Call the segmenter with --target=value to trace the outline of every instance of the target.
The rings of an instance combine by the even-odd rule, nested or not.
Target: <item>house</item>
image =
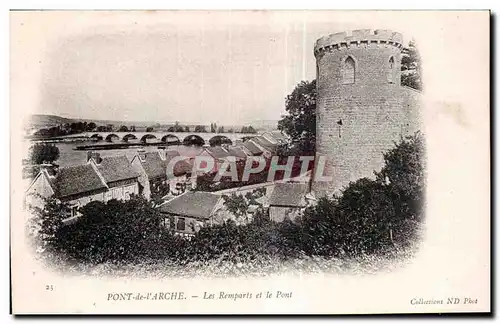
[[[204,226],[214,224],[214,215],[223,207],[223,200],[221,196],[209,192],[193,191],[189,191],[168,201],[159,206],[158,209],[164,216],[164,226],[172,229],[176,232],[182,235],[193,235]]]
[[[307,205],[306,196],[308,188],[308,183],[276,183],[270,195],[269,202],[269,216],[272,221],[281,222],[287,218],[292,221],[296,220],[301,216],[304,209]]]
[[[91,154],[87,164],[58,168],[53,168],[43,167],[29,186],[25,194],[25,207],[43,207],[43,198],[54,197],[62,202],[68,203],[71,208],[71,213],[67,220],[74,218],[78,216],[78,208],[83,206],[92,201],[99,201],[106,202],[111,199],[128,200],[131,194],[139,194],[138,174],[133,169],[125,156],[112,157],[101,159],[99,154]]]
[[[207,173],[213,173],[218,172],[218,171],[224,162],[228,161],[228,159],[231,155],[230,154],[225,148],[219,146],[216,146],[212,147],[204,147],[202,151],[199,154],[199,156],[207,156],[212,158],[214,162],[214,167]],[[206,167],[205,163],[201,163],[200,167],[202,168]]]
[[[233,146],[228,148],[228,152],[230,155],[231,156],[235,157],[236,161],[244,161],[246,160],[248,156],[245,152],[241,147]]]
[[[252,138],[246,143],[250,143],[253,144],[259,148],[263,153],[261,154],[266,158],[270,158],[276,153],[278,145],[269,141],[265,137],[261,136],[256,136]]]
[[[108,188],[106,192],[104,202],[113,199],[124,200],[128,200],[131,194],[139,194],[139,187],[138,180],[139,174],[135,171],[125,155],[114,156],[101,158],[99,153],[93,153],[89,155],[88,164],[92,165],[106,184]]]
[[[159,152],[138,152],[133,158],[131,162],[132,166],[136,172],[140,175],[138,179],[140,185],[139,188],[139,194],[141,194],[148,200],[160,198],[169,193],[169,187],[165,163],[161,158]]]
[[[262,137],[274,144],[276,144],[278,145],[286,143],[287,139],[287,137],[280,131],[268,131],[270,132],[265,132],[261,134]]]
[[[153,152],[139,152],[132,160],[132,166],[140,175],[139,179],[140,187],[140,193],[148,200],[154,199],[155,200],[170,195],[178,195],[184,192],[188,186],[192,167],[188,162],[183,160],[176,162],[172,169],[173,174],[169,175],[167,167],[173,158],[181,155],[176,151],[162,151]]]
[[[246,141],[239,147],[247,153],[247,155],[255,156],[259,156],[263,155],[264,152],[256,145],[252,142],[250,141]]]

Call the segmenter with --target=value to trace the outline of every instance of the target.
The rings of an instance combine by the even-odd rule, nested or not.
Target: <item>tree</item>
[[[58,159],[60,154],[59,149],[56,145],[47,143],[37,143],[30,147],[30,152],[29,154],[31,162],[34,164],[50,163]]]
[[[224,200],[224,203],[228,211],[237,217],[245,215],[248,209],[248,205],[245,199],[242,195],[238,195],[233,193],[231,196],[225,195],[222,196]]]
[[[392,148],[384,154],[384,165],[380,172],[375,172],[376,180],[363,178],[351,183],[343,189],[340,195],[329,198],[323,198],[319,200],[317,205],[307,208],[300,225],[304,232],[299,242],[305,252],[309,254],[348,256],[355,256],[363,254],[382,253],[392,250],[394,246],[407,247],[418,237],[420,227],[423,220],[423,196],[425,183],[424,170],[424,158],[423,137],[419,132],[403,139]]]
[[[278,129],[288,135],[291,141],[289,144],[290,148],[296,150],[297,154],[306,155],[315,155],[316,133],[316,79],[310,82],[306,81],[301,81],[295,88],[291,94],[287,96],[285,106],[286,113],[278,123]]]
[[[151,126],[146,128],[146,132],[153,132],[154,130],[155,129]]]
[[[81,217],[75,224],[61,228],[56,235],[62,249],[69,255],[78,260],[92,263],[111,262],[142,259],[149,253],[158,248],[157,242],[163,231],[161,225],[162,217],[158,210],[154,208],[141,196],[133,195],[130,200],[122,202],[114,199],[107,202],[93,201],[80,208]]]
[[[410,41],[408,47],[404,49],[402,53],[401,68],[402,73],[401,78],[401,85],[410,87],[418,90],[422,90],[421,71],[421,61],[419,53],[416,47],[416,43],[414,41]]]
[[[98,132],[105,132],[107,131],[107,127],[102,125],[100,126],[98,126],[97,129]]]
[[[190,130],[189,126],[185,126],[184,129],[185,132],[190,132]]]
[[[175,128],[176,127],[172,126],[168,128],[167,131],[170,132],[175,132]]]
[[[215,133],[217,129],[217,127],[216,123],[211,123],[210,128],[211,126],[211,133]]]
[[[206,126],[200,125],[196,125],[198,126],[195,126],[194,132],[198,132],[202,133],[207,132],[206,130]]]
[[[43,203],[43,207],[34,206],[30,206],[33,217],[27,222],[27,230],[29,235],[37,246],[43,250],[49,249],[53,251],[59,247],[62,243],[58,239],[57,235],[63,226],[63,220],[69,217],[70,213],[70,208],[68,204],[61,202],[53,197],[45,198],[39,197]]]
[[[419,132],[401,139],[393,148],[384,154],[384,165],[380,172],[375,173],[378,181],[389,186],[392,194],[398,202],[401,213],[410,214],[412,218],[420,220],[423,214],[423,207],[425,183],[425,151],[423,135]]]
[[[220,133],[224,133],[224,126],[221,126],[219,127],[217,132]]]
[[[89,131],[94,131],[92,130],[96,129],[97,125],[93,122],[89,122],[91,123],[87,124],[86,130]]]
[[[128,126],[122,125],[119,129],[118,131],[121,132],[127,132],[129,131],[127,127]]]
[[[258,132],[251,126],[243,126],[240,132],[241,133],[251,134],[255,134]]]
[[[232,145],[232,141],[227,137],[223,135],[217,135],[213,137],[209,140],[210,147],[211,146],[220,146],[224,144]]]
[[[130,125],[130,132],[136,132],[136,128],[133,124],[131,127]]]
[[[174,127],[175,132],[183,132],[184,129],[183,128],[178,121],[176,121]]]
[[[114,125],[112,124],[107,124],[106,127],[106,131],[111,132],[114,130]]]

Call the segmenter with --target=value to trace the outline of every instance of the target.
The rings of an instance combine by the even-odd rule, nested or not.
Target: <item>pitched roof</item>
[[[232,156],[239,158],[247,158],[247,156],[245,152],[239,147],[230,147],[228,150],[229,154]]]
[[[271,195],[269,202],[269,206],[277,206],[300,207],[305,207],[305,195],[307,191],[307,184],[301,183],[276,183],[275,187]]]
[[[209,154],[216,158],[222,159],[227,157],[231,155],[223,148],[218,146],[213,146],[215,147],[207,147],[206,149]]]
[[[276,149],[277,145],[277,144],[272,143],[264,137],[262,136],[257,136],[251,139],[251,140],[258,144],[259,145],[267,149],[272,150]]]
[[[159,152],[149,152],[144,154],[144,160],[139,159],[145,171],[145,172],[149,179],[155,179],[163,177],[166,177],[166,169],[165,164],[158,153]]]
[[[204,219],[208,219],[213,215],[210,215],[221,198],[221,196],[206,192],[195,192],[189,191],[167,202],[159,207],[159,211],[163,213],[168,213],[182,216],[186,216]]]
[[[167,158],[171,158],[176,156],[180,156],[180,155],[179,151],[175,150],[166,150],[165,155]]]
[[[132,167],[132,166],[125,155],[121,155],[119,156],[115,156],[102,158],[101,162],[98,164],[96,164],[98,170],[106,182],[107,183],[123,180],[134,178],[138,177],[139,175]]]
[[[277,142],[286,141],[287,137],[280,131],[270,131],[262,134],[263,136],[267,135],[269,138],[273,139]]]
[[[243,143],[243,145],[248,151],[254,155],[259,155],[263,153],[264,152],[253,143],[248,141],[247,141]]]
[[[95,169],[89,164],[85,164],[83,165],[79,165],[60,168],[55,177],[49,177],[49,180],[55,192],[55,196],[61,198],[106,188],[106,184],[102,182],[102,181]]]

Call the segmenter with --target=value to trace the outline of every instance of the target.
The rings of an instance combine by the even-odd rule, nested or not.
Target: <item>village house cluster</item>
[[[165,215],[163,225],[170,228],[183,235],[192,235],[204,225],[220,223],[228,219],[234,219],[238,224],[250,221],[254,212],[260,207],[269,209],[273,220],[281,221],[288,215],[293,218],[304,204],[303,199],[290,196],[289,190],[305,193],[307,188],[302,184],[271,183],[267,182],[213,192],[195,191],[197,184],[197,177],[203,175],[193,171],[193,165],[198,156],[209,157],[215,161],[213,168],[205,172],[216,173],[227,160],[243,162],[250,157],[263,157],[267,159],[273,156],[279,144],[284,142],[285,138],[280,132],[267,132],[244,141],[239,141],[233,145],[194,147],[190,156],[181,156],[176,149],[159,149],[152,152],[138,151],[130,162],[125,155],[103,157],[96,151],[88,151],[86,160],[79,165],[59,168],[53,165],[43,165],[40,171],[26,190],[25,206],[29,208],[34,206],[43,207],[43,198],[53,197],[71,206],[71,212],[63,222],[68,225],[81,217],[77,209],[93,201],[107,202],[112,199],[127,200],[133,195],[141,195],[156,206],[161,213]],[[246,215],[235,216],[225,209],[223,195],[245,195],[249,201]],[[177,160],[169,174],[168,165],[175,159]]]

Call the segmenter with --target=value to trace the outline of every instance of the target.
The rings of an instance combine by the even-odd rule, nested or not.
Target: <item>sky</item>
[[[39,59],[37,78],[36,113],[53,114],[68,117],[132,121],[210,123],[236,125],[246,124],[259,120],[278,120],[285,111],[285,98],[301,80],[314,80],[316,71],[313,50],[315,39],[333,33],[360,28],[387,28],[387,21],[381,18],[368,26],[363,18],[367,14],[295,11],[199,12],[152,12],[76,12],[37,14],[36,19],[25,16],[11,20],[11,24],[19,23],[35,42],[40,43],[39,56],[33,54],[31,60]],[[43,38],[35,39],[35,32]]]

